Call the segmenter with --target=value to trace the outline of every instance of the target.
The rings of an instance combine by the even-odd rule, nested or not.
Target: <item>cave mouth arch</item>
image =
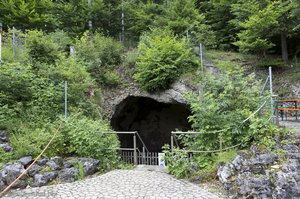
[[[186,104],[176,103],[167,103],[159,102],[151,98],[145,97],[138,97],[130,96],[126,98],[116,106],[115,111],[111,119],[111,125],[114,131],[138,131],[140,135],[148,149],[152,152],[161,152],[162,146],[166,144],[170,144],[170,140],[171,132],[175,130],[186,131],[191,129],[191,125],[189,123],[187,118],[191,113],[190,109]],[[118,136],[122,147],[127,148],[132,148],[133,142],[132,135],[122,135],[124,134]],[[142,148],[142,144],[137,140],[137,146]]]

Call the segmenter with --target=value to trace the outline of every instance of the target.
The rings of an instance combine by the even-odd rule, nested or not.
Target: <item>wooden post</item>
[[[136,139],[136,135],[135,133],[133,137],[134,151],[134,164],[137,165],[137,152]]]
[[[298,119],[297,114],[298,116],[297,105],[297,99],[295,102],[295,110],[296,108],[295,115],[296,113],[295,117],[296,115],[296,121]]]
[[[276,125],[279,126],[279,116],[278,105],[278,101],[276,101]]]

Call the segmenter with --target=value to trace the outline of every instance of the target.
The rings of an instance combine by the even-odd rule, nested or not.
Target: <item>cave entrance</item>
[[[188,122],[187,118],[191,113],[189,108],[187,105],[178,103],[165,103],[159,102],[150,98],[144,97],[136,97],[130,96],[125,99],[117,105],[113,117],[112,115],[111,123],[113,130],[118,131],[137,131],[140,135],[145,144],[149,150],[153,152],[162,152],[162,146],[166,144],[170,144],[170,140],[171,132],[175,130],[186,131],[191,129],[191,126]],[[133,144],[132,136],[128,135],[119,135],[120,142],[122,148],[131,148]],[[137,147],[142,147],[141,143],[137,143]]]

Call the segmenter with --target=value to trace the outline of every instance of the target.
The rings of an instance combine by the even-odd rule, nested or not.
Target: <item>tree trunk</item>
[[[286,31],[282,31],[281,34],[281,46],[282,54],[282,58],[285,64],[286,63],[287,65],[288,61],[288,56],[287,41],[287,35]]]

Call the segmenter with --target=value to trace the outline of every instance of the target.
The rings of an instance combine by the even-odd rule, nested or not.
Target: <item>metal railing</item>
[[[123,147],[117,148],[110,148],[110,150],[130,151],[133,151],[133,162],[136,166],[139,162],[146,162],[146,156],[148,156],[148,154],[151,154],[145,144],[141,137],[137,131],[114,131],[110,132],[105,132],[105,134],[115,134],[132,135],[133,137],[133,147],[131,148],[121,148]],[[138,139],[141,143],[143,147],[142,148],[142,153],[140,150],[137,146],[137,141]],[[122,155],[129,157],[126,159],[130,160],[132,159],[131,157],[131,153],[121,153],[121,155],[124,154]],[[141,161],[138,160],[141,159]]]

